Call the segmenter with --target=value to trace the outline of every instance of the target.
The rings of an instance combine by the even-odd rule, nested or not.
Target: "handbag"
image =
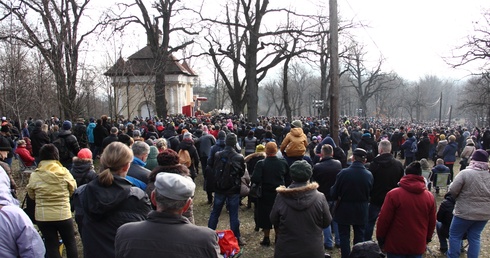
[[[249,196],[250,197],[254,198],[258,198],[262,197],[262,184],[252,183],[250,187]]]
[[[241,197],[245,197],[249,195],[250,189],[249,185],[250,179],[250,177],[247,169],[245,169],[245,173],[244,174],[241,178],[240,181],[241,181],[240,186],[240,195]]]

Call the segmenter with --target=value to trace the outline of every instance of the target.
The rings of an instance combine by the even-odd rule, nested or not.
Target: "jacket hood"
[[[424,177],[422,176],[411,174],[409,174],[402,177],[399,183],[399,186],[407,191],[411,193],[418,194],[419,194],[425,191],[426,187],[424,179]]]
[[[322,145],[327,144],[331,145],[333,148],[337,147],[334,141],[330,136],[327,136],[323,139],[322,144]],[[320,148],[321,150],[321,147]]]
[[[96,219],[101,219],[106,216],[110,216],[110,211],[117,209],[120,204],[126,200],[131,191],[132,185],[128,180],[115,174],[113,184],[109,187],[105,187],[99,184],[98,180],[94,180],[87,184],[85,189],[86,197],[86,209],[85,209],[90,216]]]
[[[19,205],[19,201],[12,196],[11,191],[10,181],[9,177],[6,172],[1,172],[0,175],[0,205],[6,206],[11,205]]]
[[[390,167],[393,163],[394,157],[389,153],[385,153],[379,155],[374,158],[373,162],[377,163],[381,167]]]
[[[73,165],[71,170],[72,174],[80,173],[84,173],[94,168],[92,161],[93,160],[85,159],[81,159],[77,157],[74,157],[73,160]]]
[[[299,183],[293,182],[290,186],[286,188],[285,186],[280,186],[276,189],[277,193],[283,196],[286,204],[290,207],[296,210],[305,210],[312,205],[316,200],[314,193],[319,186],[316,182],[310,183],[304,184],[306,183]]]
[[[61,137],[63,136],[67,136],[72,134],[71,130],[60,130],[59,132],[59,136]]]
[[[291,128],[290,132],[293,136],[298,137],[300,137],[303,133],[304,135],[302,128]]]
[[[65,179],[65,174],[70,172],[58,161],[56,160],[44,160],[39,163],[38,169],[37,167],[36,172],[37,174],[38,172],[38,176],[46,183],[50,185],[58,185],[62,183]]]
[[[94,129],[96,127],[96,123],[92,123],[94,122],[90,123],[89,122],[88,127],[90,129]]]
[[[158,150],[158,148],[154,146],[150,146],[150,151],[148,157],[148,159],[156,159],[159,153]]]

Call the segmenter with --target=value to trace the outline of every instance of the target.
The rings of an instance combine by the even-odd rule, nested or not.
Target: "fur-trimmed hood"
[[[320,195],[317,189],[319,186],[317,182],[309,183],[299,183],[293,182],[290,186],[286,188],[285,186],[280,186],[276,188],[277,193],[283,197],[286,204],[290,207],[297,210],[305,210],[316,202]]]
[[[258,152],[254,153],[247,155],[244,159],[245,162],[247,162],[251,160],[253,158],[263,156],[265,159],[266,155],[265,152]]]

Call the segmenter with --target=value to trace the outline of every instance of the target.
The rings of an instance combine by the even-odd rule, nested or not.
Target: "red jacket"
[[[380,212],[377,223],[376,235],[377,239],[385,239],[384,251],[390,253],[401,255],[417,255],[425,253],[426,249],[426,243],[431,239],[434,232],[436,221],[436,206],[434,197],[426,188],[423,176],[409,174],[401,178],[399,183],[399,187],[392,190],[387,194]]]
[[[32,157],[29,151],[30,150],[27,150],[25,146],[18,146],[15,151],[15,153],[19,155],[19,156],[27,167],[35,165],[34,164],[34,157]]]

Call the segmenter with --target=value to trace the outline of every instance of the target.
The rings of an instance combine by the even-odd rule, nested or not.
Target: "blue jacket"
[[[340,171],[336,178],[336,182],[331,189],[331,197],[338,202],[335,208],[334,219],[338,224],[355,225],[365,225],[368,220],[368,205],[370,197],[370,193],[372,189],[374,180],[371,172],[366,169],[363,163],[356,161],[354,161],[351,166]]]
[[[96,124],[94,123],[89,123],[87,127],[88,142],[93,144],[94,142],[94,136],[93,131],[96,126]]]
[[[412,137],[407,139],[402,145],[401,148],[404,149],[405,149],[405,157],[413,157],[416,155],[411,150],[412,143],[417,141],[416,140],[416,139],[413,135]]]
[[[443,159],[445,163],[448,162],[455,162],[456,160],[456,153],[458,149],[458,146],[456,142],[451,142],[444,148],[443,155]]]

